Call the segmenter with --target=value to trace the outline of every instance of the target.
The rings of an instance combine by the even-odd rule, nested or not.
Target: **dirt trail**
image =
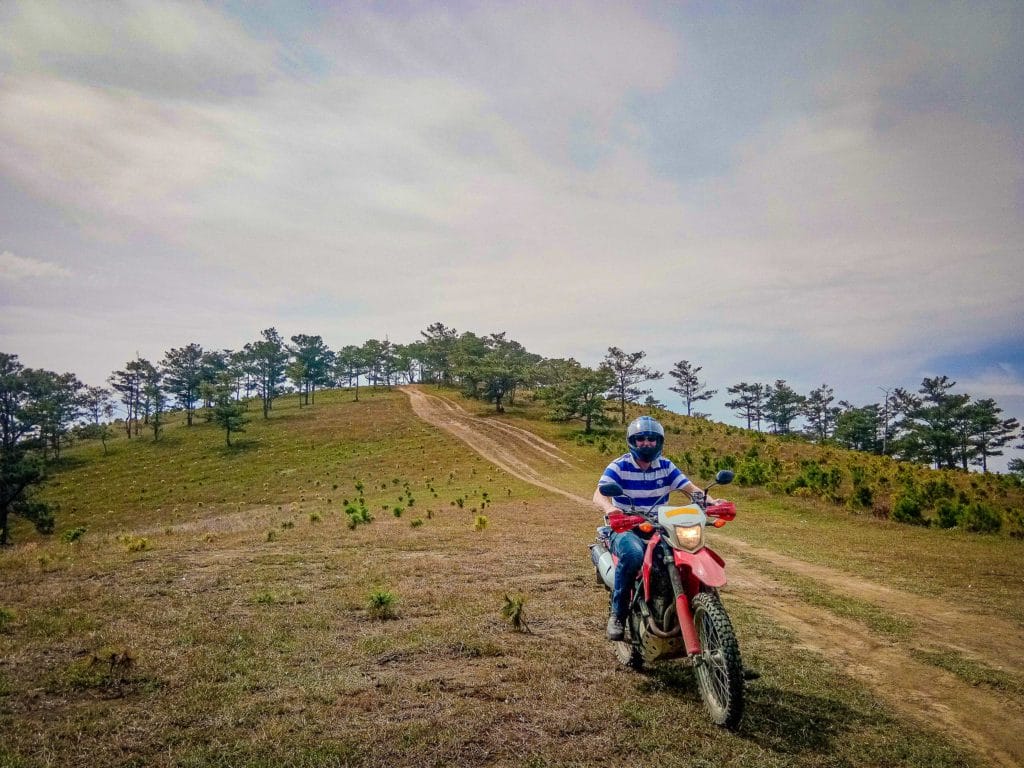
[[[721,537],[742,556],[732,564],[730,594],[766,613],[796,634],[803,646],[818,652],[870,687],[900,712],[958,735],[977,749],[993,766],[1024,766],[1024,737],[1019,726],[1024,720],[1024,703],[1007,694],[969,685],[953,675],[915,660],[905,648],[878,636],[859,623],[843,619],[791,597],[785,588],[757,569],[757,560],[818,580],[839,593],[866,600],[892,612],[910,615],[915,623],[915,645],[954,649],[1020,675],[1024,649],[1024,635],[1016,625],[988,616],[974,616],[942,601],[894,589],[826,567],[809,563],[730,537]],[[451,401],[406,386],[414,412],[425,421],[460,438],[484,458],[522,480],[588,506],[591,500],[557,487],[550,474],[570,461],[558,447],[518,427],[472,415]]]
[[[551,484],[542,472],[547,462],[569,463],[556,446],[523,429],[473,416],[455,404],[445,399],[429,395],[410,387],[404,387],[403,391],[410,397],[411,406],[418,417],[456,436],[485,459],[523,481],[581,503],[587,503],[586,499]]]
[[[811,578],[838,592],[873,603],[895,615],[905,615],[915,623],[917,638],[932,645],[946,647],[978,658],[991,666],[1001,667],[1024,660],[1024,630],[1012,622],[989,615],[981,616],[964,611],[951,602],[903,591],[824,566],[810,563],[767,549],[750,545],[734,537],[717,534],[718,538],[741,554],[747,553],[780,568]]]

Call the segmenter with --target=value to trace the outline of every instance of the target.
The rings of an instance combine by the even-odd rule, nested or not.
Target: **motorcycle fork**
[[[679,623],[686,651],[688,656],[699,655],[702,651],[690,606],[689,598],[685,590],[682,578],[676,565],[674,556],[670,550],[665,557],[665,562],[675,597],[676,616]]]

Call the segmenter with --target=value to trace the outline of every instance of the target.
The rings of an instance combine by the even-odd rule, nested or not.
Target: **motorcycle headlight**
[[[698,525],[687,526],[674,526],[676,538],[682,548],[692,552],[699,549],[702,543],[702,526]]]

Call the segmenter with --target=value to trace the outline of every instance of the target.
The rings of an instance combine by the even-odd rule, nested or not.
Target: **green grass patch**
[[[1024,683],[1020,678],[981,662],[967,657],[958,651],[950,650],[927,650],[914,648],[910,652],[917,660],[952,673],[962,680],[973,686],[983,686],[998,691],[1006,692],[1018,698],[1024,696]]]
[[[915,625],[910,619],[892,614],[873,603],[846,595],[842,595],[812,579],[769,564],[758,558],[758,569],[770,574],[774,579],[790,587],[800,599],[809,604],[826,610],[840,617],[856,620],[875,632],[894,639],[905,640],[912,636]]]

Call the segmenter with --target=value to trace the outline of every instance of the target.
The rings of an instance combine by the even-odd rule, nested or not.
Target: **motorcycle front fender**
[[[692,553],[673,548],[675,566],[688,568],[694,578],[704,585],[710,587],[723,587],[727,582],[725,571],[725,562],[718,554],[706,547]]]

